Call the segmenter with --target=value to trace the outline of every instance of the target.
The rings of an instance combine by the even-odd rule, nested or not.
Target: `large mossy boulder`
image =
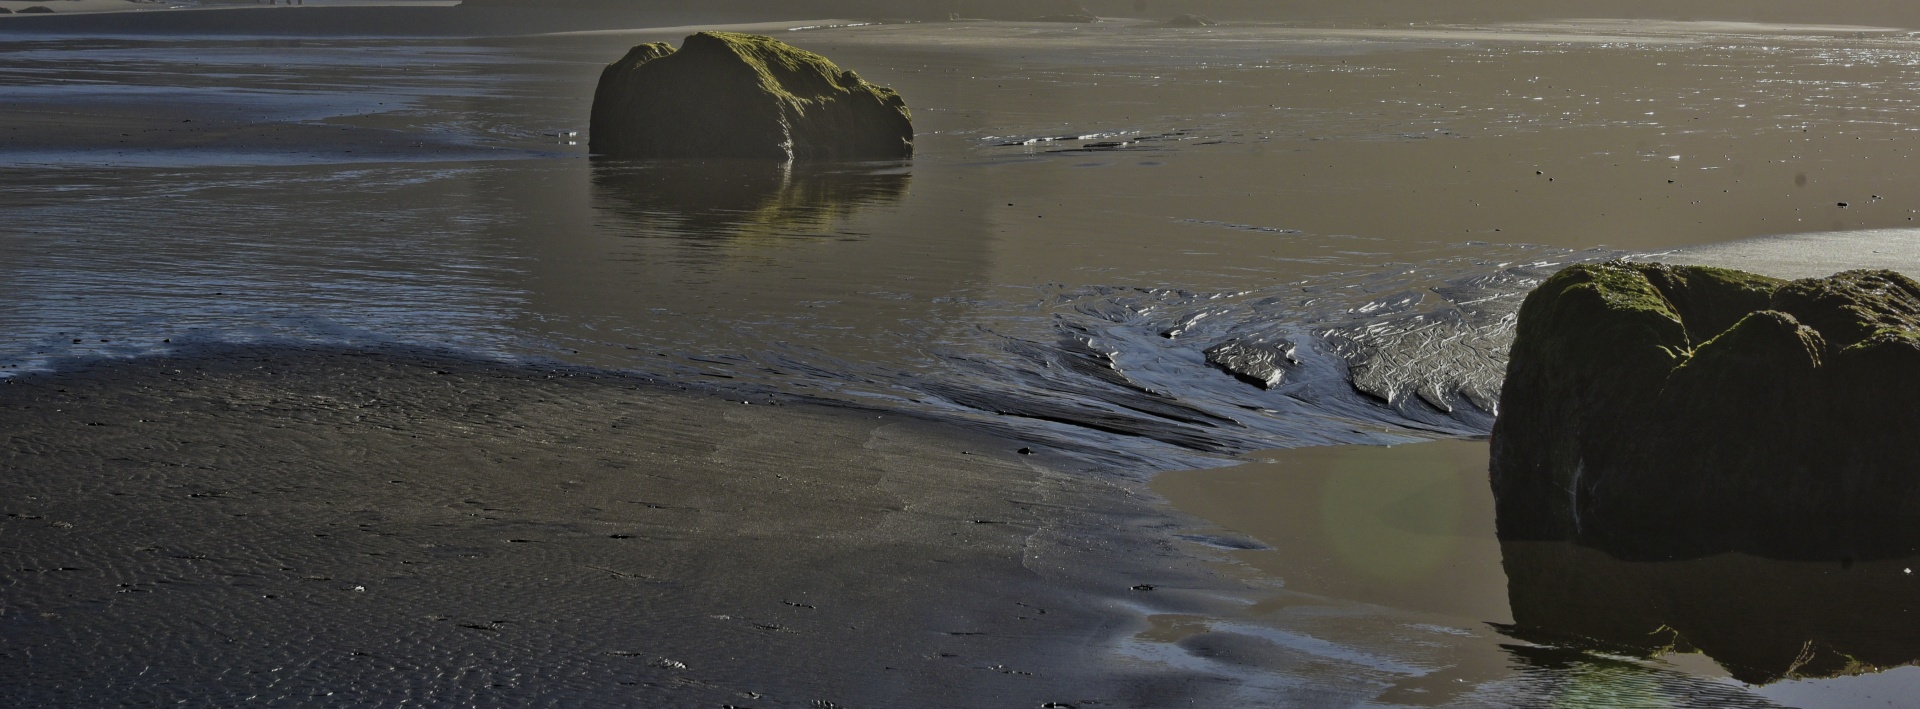
[[[640,45],[602,72],[592,110],[589,146],[594,153],[615,158],[749,158],[779,160],[878,160],[911,157],[914,137],[909,110],[896,92],[867,82],[820,56],[763,36],[704,31],[687,38],[678,50],[664,43]]]
[[[1653,264],[1608,263],[1570,266],[1543,283],[1523,303],[1493,438],[1492,482],[1503,540],[1569,540],[1633,558],[1673,558],[1736,551],[1790,558],[1890,557],[1920,550],[1920,470],[1909,442],[1920,423],[1920,284],[1890,271],[1855,271],[1789,283],[1733,270]]]

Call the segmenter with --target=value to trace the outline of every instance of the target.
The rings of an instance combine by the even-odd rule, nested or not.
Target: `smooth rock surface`
[[[618,158],[750,158],[776,160],[876,160],[910,158],[914,148],[910,111],[896,92],[867,82],[818,55],[763,36],[721,32],[703,32],[688,37],[678,50],[664,43],[641,44],[603,71],[592,108],[590,147],[595,154]]]

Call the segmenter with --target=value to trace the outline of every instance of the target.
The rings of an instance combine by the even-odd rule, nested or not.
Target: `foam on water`
[[[1024,317],[1010,317],[981,328],[994,336],[935,349],[951,370],[932,382],[920,376],[900,383],[963,410],[1055,423],[1134,438],[1104,444],[1162,464],[1195,464],[1187,454],[1224,455],[1264,448],[1351,443],[1386,443],[1427,437],[1484,435],[1492,424],[1519,300],[1541,279],[1566,263],[1618,257],[1618,252],[1468,245],[1450,259],[1230,293],[1202,293],[1170,289],[1099,287],[1056,290]],[[1061,431],[1037,427],[1026,434],[1065,439]]]

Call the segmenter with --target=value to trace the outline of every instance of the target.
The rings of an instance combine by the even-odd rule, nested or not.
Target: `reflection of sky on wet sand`
[[[1412,446],[1334,446],[1258,452],[1244,457],[1252,462],[1229,468],[1161,474],[1153,485],[1182,509],[1264,542],[1272,549],[1230,552],[1233,557],[1287,579],[1287,589],[1488,621],[1505,621],[1507,611],[1498,545],[1493,542],[1492,509],[1486,482],[1485,443],[1470,441],[1440,441]]]

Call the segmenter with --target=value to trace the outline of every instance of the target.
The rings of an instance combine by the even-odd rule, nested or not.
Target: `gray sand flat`
[[[525,705],[555,703],[600,706],[1038,706],[1045,701],[1135,704],[1206,695],[1211,682],[1114,660],[1110,641],[1132,628],[1131,604],[1139,581],[1175,586],[1190,563],[1138,531],[1153,519],[1108,488],[1069,482],[1003,442],[889,414],[699,394],[614,376],[502,366],[414,355],[264,350],[85,367],[68,375],[19,377],[0,387],[0,675],[0,705],[31,706],[267,700],[304,705]]]
[[[1852,269],[1890,269],[1912,276],[1920,276],[1920,229],[1877,229],[1839,232],[1791,234],[1694,247],[1645,256],[1643,260],[1733,268],[1783,278],[1821,277]]]

